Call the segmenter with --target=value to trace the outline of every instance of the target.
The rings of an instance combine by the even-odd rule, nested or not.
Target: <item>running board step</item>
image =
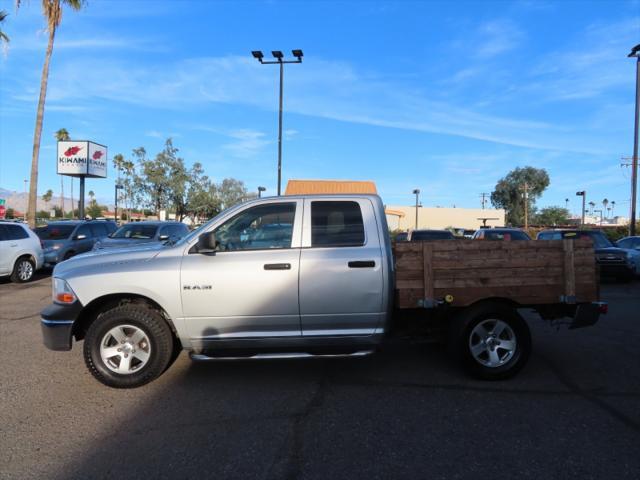
[[[225,361],[250,360],[290,359],[313,358],[347,358],[367,356],[375,352],[373,350],[367,350],[349,353],[333,354],[314,354],[303,352],[271,353],[265,353],[246,356],[210,356],[203,354],[190,354],[190,356],[193,361]]]

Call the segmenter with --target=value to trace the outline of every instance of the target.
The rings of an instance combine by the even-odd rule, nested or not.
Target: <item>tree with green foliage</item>
[[[51,215],[50,216],[50,211],[45,210],[41,210],[37,212],[37,218],[42,219],[49,219]]]
[[[42,73],[34,136],[30,180],[30,187],[27,215],[30,227],[35,227],[35,220],[37,197],[38,171],[39,154],[44,113],[45,100],[46,96],[49,71],[49,66],[53,49],[55,35],[58,27],[62,19],[63,5],[67,6],[77,11],[85,4],[85,0],[42,0],[42,9],[46,22],[49,36]],[[23,0],[16,0],[16,9],[21,6]]]
[[[504,177],[498,181],[493,192],[491,194],[491,201],[494,207],[506,209],[506,222],[511,225],[520,225],[524,224],[524,209],[525,203],[524,196],[524,186],[527,185],[527,190],[528,208],[531,213],[535,211],[535,202],[549,185],[550,181],[548,173],[543,169],[528,166],[524,167],[519,167],[511,171]]]
[[[570,214],[566,208],[557,206],[544,207],[532,217],[534,224],[545,226],[552,226],[565,225],[569,224]]]
[[[12,208],[7,208],[5,215],[6,218],[9,219],[14,219],[15,217],[15,210]]]
[[[46,193],[42,195],[42,199],[45,203],[49,203],[51,200],[53,195],[53,191],[50,189],[48,189]]]
[[[86,211],[86,215],[87,215],[93,219],[95,219],[103,216],[103,211],[107,209],[105,206],[102,206],[98,204],[98,203],[94,201],[87,207]]]

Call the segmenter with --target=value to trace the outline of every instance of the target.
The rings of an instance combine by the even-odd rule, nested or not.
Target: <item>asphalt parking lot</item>
[[[594,327],[572,331],[553,328],[534,318],[528,318],[533,332],[534,352],[528,365],[515,380],[488,383],[471,380],[451,364],[442,346],[393,344],[372,357],[349,360],[311,360],[202,364],[192,363],[184,353],[163,377],[146,387],[126,391],[109,389],[96,382],[85,369],[79,344],[70,352],[50,352],[42,346],[38,311],[50,301],[51,279],[43,275],[27,286],[0,281],[0,479],[195,478],[279,479],[396,478],[640,478],[640,283],[602,285],[602,298],[610,302],[610,312]]]

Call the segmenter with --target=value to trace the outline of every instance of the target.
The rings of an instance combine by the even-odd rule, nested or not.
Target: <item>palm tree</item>
[[[611,201],[611,213],[613,217],[613,212],[615,208],[616,203],[615,201]]]
[[[62,18],[63,4],[75,10],[80,10],[85,3],[85,0],[42,0],[42,8],[43,14],[46,20],[49,37],[42,73],[39,99],[35,126],[32,159],[31,166],[29,200],[28,205],[28,220],[31,227],[35,227],[36,206],[37,198],[38,166],[45,101],[46,96],[50,61],[52,53],[55,35],[57,28],[60,24]],[[20,7],[22,0],[16,0],[16,8]]]
[[[95,201],[95,194],[91,189],[88,193],[88,197],[89,196],[91,200],[90,199],[90,204],[93,204]]]
[[[590,208],[591,206],[591,210],[590,214],[593,214],[593,209],[594,209],[596,204],[594,203],[596,202],[590,201],[589,204]]]
[[[0,43],[0,44],[5,43],[5,44],[10,42],[10,40],[8,36],[4,33],[0,27]],[[0,26],[5,20],[8,15],[7,11],[1,10],[0,11]]]
[[[66,141],[70,140],[69,132],[64,128],[57,130],[54,135],[57,141]],[[61,186],[60,207],[62,212],[62,216],[64,219],[64,181],[63,183],[64,176],[60,174]]]
[[[604,209],[605,213],[606,212],[608,204],[609,204],[609,202],[607,198],[605,198],[605,200],[604,198],[602,202]],[[606,216],[606,213],[605,214]]]

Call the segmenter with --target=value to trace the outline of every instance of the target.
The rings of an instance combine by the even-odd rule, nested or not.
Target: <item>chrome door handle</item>
[[[374,268],[375,266],[375,261],[371,260],[366,260],[368,261],[352,261],[348,262],[348,267],[351,268]]]
[[[290,270],[291,268],[291,264],[289,263],[275,263],[271,264],[264,264],[264,269],[267,270]]]
[[[19,245],[17,244],[10,244],[10,247],[16,247]]]

